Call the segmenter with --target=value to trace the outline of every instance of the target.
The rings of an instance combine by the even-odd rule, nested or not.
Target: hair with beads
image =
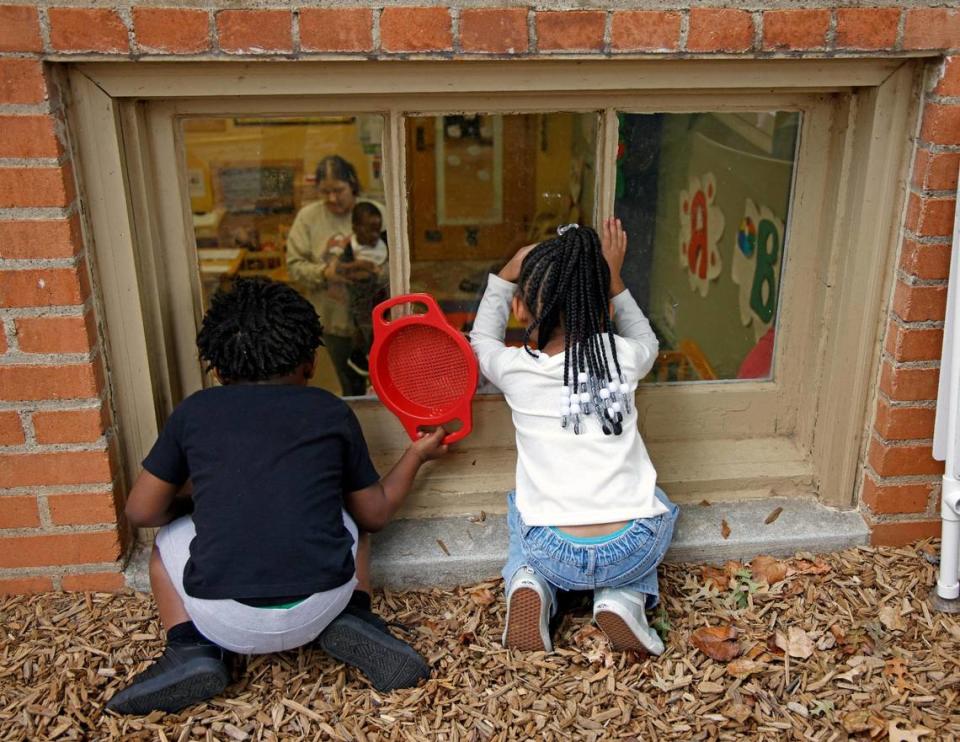
[[[313,360],[316,350],[322,342],[322,325],[312,304],[291,287],[265,278],[237,279],[229,290],[220,290],[215,294],[203,320],[197,339],[199,353],[208,371],[214,368],[224,383],[265,380],[291,373],[301,364]]]
[[[617,355],[613,324],[609,309],[610,271],[597,233],[593,228],[571,225],[558,231],[558,236],[539,243],[523,260],[518,281],[520,297],[534,317],[524,333],[524,349],[533,356],[537,353],[530,348],[531,335],[536,331],[541,347],[562,327],[564,346],[563,396],[561,400],[561,415],[564,427],[572,419],[574,432],[579,434],[585,417],[595,413],[605,434],[621,433],[622,411],[628,409],[627,391]]]

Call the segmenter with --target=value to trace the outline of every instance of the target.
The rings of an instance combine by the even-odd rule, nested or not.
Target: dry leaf
[[[898,719],[889,722],[888,728],[889,742],[918,742],[919,738],[924,735],[933,733],[933,730],[921,726],[914,729],[900,729],[900,723],[906,724],[908,722],[903,719]]]
[[[726,662],[739,655],[742,649],[736,639],[738,633],[737,628],[729,626],[702,627],[694,631],[691,635],[691,643],[698,649],[713,659]]]
[[[761,671],[768,667],[766,663],[754,661],[750,659],[740,658],[729,663],[726,669],[727,673],[734,676],[747,676]]]
[[[886,604],[878,611],[878,617],[880,621],[888,630],[895,631],[902,631],[906,629],[906,625],[902,617],[898,608],[892,604]]]
[[[871,717],[870,711],[865,709],[858,709],[843,716],[841,722],[844,729],[848,734],[855,734],[870,731],[873,725]]]
[[[496,596],[488,587],[480,586],[469,590],[467,592],[471,600],[476,604],[482,606],[490,605],[496,601]]]
[[[777,507],[767,516],[764,522],[765,524],[769,525],[775,522],[779,517],[783,511],[783,507]]]
[[[710,584],[715,587],[718,591],[724,591],[729,588],[730,578],[724,570],[707,565],[701,567],[700,571],[701,579],[704,584]]]
[[[782,562],[770,556],[762,555],[754,558],[749,565],[754,579],[759,582],[765,582],[769,585],[772,585],[783,580],[786,575],[786,565]]]
[[[721,534],[724,539],[728,539],[731,533],[731,530],[726,520],[722,518],[721,527]]]
[[[777,646],[792,657],[800,659],[806,659],[812,655],[815,647],[808,634],[802,629],[795,626],[790,626],[786,636],[781,632],[777,632],[776,637],[776,642]]]
[[[825,562],[819,559],[814,561],[803,559],[793,559],[788,565],[788,575],[798,574],[813,575],[821,575],[830,572],[832,568]]]

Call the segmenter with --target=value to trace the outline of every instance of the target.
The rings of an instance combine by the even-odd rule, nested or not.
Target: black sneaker
[[[189,644],[169,643],[161,657],[145,670],[135,676],[129,685],[114,695],[106,705],[107,709],[118,713],[144,715],[156,710],[175,712],[222,693],[228,684],[230,677],[226,651],[210,643],[193,643]]]
[[[387,692],[397,689],[415,686],[420,679],[429,677],[430,669],[423,657],[410,646],[388,633],[385,623],[374,614],[370,614],[384,627],[356,615],[359,609],[348,609],[339,615],[318,637],[317,644],[322,650],[334,658],[359,669],[379,692]]]
[[[369,363],[367,355],[358,349],[355,349],[348,358],[347,363],[348,367],[354,371],[357,374],[363,377],[369,376]]]

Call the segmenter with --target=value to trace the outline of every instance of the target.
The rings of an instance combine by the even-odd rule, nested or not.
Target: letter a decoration
[[[718,244],[724,229],[724,217],[722,211],[714,204],[717,192],[716,181],[711,172],[699,177],[690,177],[689,190],[680,192],[680,267],[688,272],[691,289],[698,291],[702,297],[706,297],[709,290],[710,282],[720,276],[722,265]]]
[[[748,198],[744,208],[744,214],[737,232],[731,271],[732,280],[739,286],[739,306],[742,325],[753,327],[755,337],[759,339],[768,329],[775,316],[779,275],[782,253],[783,223],[765,206],[758,207]]]

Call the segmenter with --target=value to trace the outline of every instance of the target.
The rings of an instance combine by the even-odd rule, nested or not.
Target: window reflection
[[[264,276],[292,284],[313,302],[323,321],[326,347],[320,349],[314,384],[349,397],[368,393],[367,356],[371,343],[370,308],[388,294],[388,270],[382,171],[382,117],[373,114],[299,117],[192,118],[182,120],[189,191],[205,307],[216,289],[237,277]]]
[[[411,290],[432,293],[452,324],[465,331],[470,329],[489,272],[496,272],[518,247],[553,236],[558,225],[573,222],[593,224],[595,201],[595,164],[598,117],[596,113],[550,113],[542,114],[465,114],[413,117],[406,120],[408,221],[411,253]],[[521,345],[522,329],[512,317],[506,342]],[[497,391],[481,381],[480,393]]]
[[[624,269],[625,281],[648,316],[661,341],[660,358],[646,381],[685,381],[771,378],[780,277],[800,117],[796,112],[753,113],[620,114],[616,180],[616,215],[622,219],[631,241]]]

